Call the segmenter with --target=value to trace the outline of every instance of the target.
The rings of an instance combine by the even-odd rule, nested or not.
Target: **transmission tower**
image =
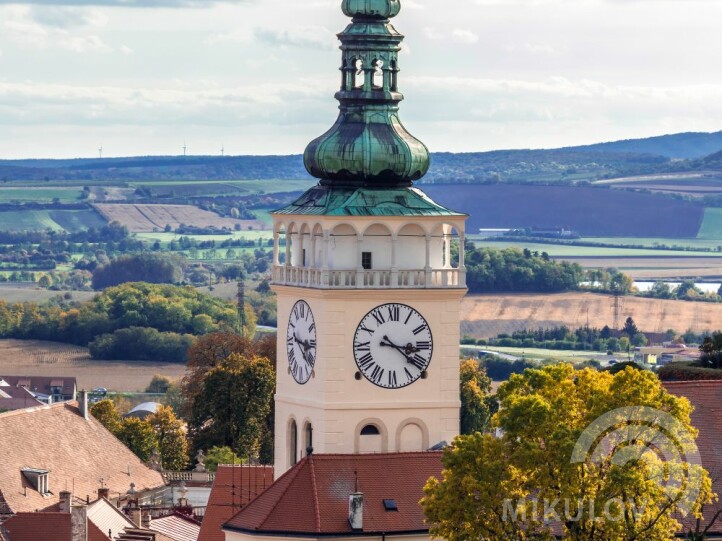
[[[241,278],[238,282],[238,289],[237,296],[238,308],[238,312],[240,324],[240,335],[245,338],[245,284]]]
[[[613,310],[613,329],[618,332],[620,329],[620,320],[621,314],[623,307],[623,297],[621,293],[615,292],[613,297],[611,306]]]

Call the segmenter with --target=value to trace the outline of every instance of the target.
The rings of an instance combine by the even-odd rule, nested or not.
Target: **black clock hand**
[[[390,341],[388,337],[384,336],[383,338],[388,342],[383,341],[379,344],[383,347],[390,347],[395,349],[401,353],[406,359],[408,364],[414,364],[414,360],[409,356],[413,353],[421,351],[413,347],[409,348],[410,345],[406,347],[397,346],[397,345]],[[415,351],[406,352],[410,349],[415,350]]]

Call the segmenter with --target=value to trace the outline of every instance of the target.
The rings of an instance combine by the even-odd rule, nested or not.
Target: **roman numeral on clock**
[[[363,342],[359,343],[354,344],[354,350],[358,352],[369,352],[370,350],[370,342]]]
[[[425,324],[423,324],[413,330],[413,334],[416,335],[418,335],[428,329],[428,326]]]
[[[374,383],[378,384],[382,381],[385,370],[378,365],[376,365],[373,370],[370,376],[369,377]]]
[[[359,367],[363,370],[364,370],[373,364],[373,357],[371,353],[367,353],[367,354],[360,358],[357,363]]]
[[[427,362],[424,358],[417,354],[412,358],[409,358],[409,363],[411,364],[420,370],[424,370],[423,369]]]
[[[416,348],[420,350],[427,350],[431,349],[431,342],[427,341],[420,341],[416,343]]]
[[[396,371],[390,371],[388,374],[388,386],[391,387],[396,387],[398,386],[397,375]]]
[[[389,319],[390,321],[397,322],[400,320],[400,306],[396,305],[392,305],[388,307]]]
[[[375,310],[377,311],[372,312],[372,316],[376,321],[378,325],[382,325],[386,322],[384,317],[380,310]]]

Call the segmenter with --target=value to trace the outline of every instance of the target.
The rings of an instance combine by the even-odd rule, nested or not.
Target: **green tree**
[[[246,463],[241,458],[236,455],[230,447],[225,446],[223,447],[213,447],[206,453],[204,463],[205,467],[209,472],[213,472],[217,471],[219,465],[233,465]]]
[[[615,456],[590,452],[578,463],[572,460],[573,449],[585,431],[604,415],[628,407],[646,407],[676,419],[678,424],[665,432],[682,453],[689,451],[697,432],[689,420],[692,408],[688,400],[668,394],[652,372],[628,369],[615,375],[589,370],[575,371],[571,365],[561,364],[526,371],[523,375],[515,375],[499,389],[500,408],[493,421],[501,431],[501,437],[478,433],[459,437],[444,453],[442,478],[429,480],[422,503],[433,536],[451,541],[486,540],[550,540],[555,539],[549,519],[559,528],[563,539],[578,541],[660,541],[674,538],[681,526],[678,519],[684,491],[671,492],[655,480],[689,473],[688,481],[701,489],[691,512],[698,517],[703,504],[713,501],[709,474],[701,466],[687,463],[661,463],[656,453],[649,448],[641,458],[628,455],[629,460],[615,460]],[[624,434],[628,444],[642,438],[646,430],[620,414],[604,421],[607,433]],[[551,502],[550,507],[561,517],[573,517],[579,520],[555,520],[541,502]],[[526,513],[523,520],[509,515],[509,510]]]
[[[124,419],[117,435],[118,439],[122,442],[135,454],[143,461],[147,463],[158,447],[158,441],[153,426],[146,420],[142,420],[135,417],[129,417]]]
[[[160,455],[162,467],[167,470],[181,471],[189,464],[188,448],[188,444],[182,422],[178,420],[172,409],[166,406],[159,406],[154,414],[148,417],[147,421],[151,426],[155,434],[157,445],[157,449]]]
[[[260,457],[260,452],[265,440],[273,437],[268,428],[267,419],[272,413],[275,388],[275,373],[273,365],[269,359],[261,357],[232,354],[209,372],[204,378],[200,392],[194,400],[190,427],[195,449],[206,449],[216,446],[227,446],[232,448],[237,455],[248,457]]]
[[[171,379],[165,376],[155,374],[152,379],[145,391],[146,393],[159,394],[165,394],[172,385]]]
[[[642,333],[638,333],[633,336],[631,340],[631,344],[636,347],[643,347],[648,345],[649,341],[646,336]]]
[[[623,329],[621,331],[622,333],[627,335],[630,339],[636,335],[640,333],[640,332],[635,323],[632,317],[628,317],[625,322]]]
[[[488,430],[493,408],[490,396],[491,388],[491,381],[484,370],[477,361],[471,359],[462,361],[460,369],[460,387],[461,399],[460,422],[461,434],[469,434]]]
[[[94,417],[108,430],[116,436],[120,431],[123,421],[113,401],[109,399],[105,399],[93,404],[90,408],[90,414]]]

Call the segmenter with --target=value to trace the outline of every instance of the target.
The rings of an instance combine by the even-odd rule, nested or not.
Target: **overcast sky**
[[[223,145],[227,154],[296,154],[334,122],[337,111],[333,95],[339,83],[340,56],[335,35],[347,25],[338,0],[42,0],[27,2],[0,1],[0,158],[94,156],[102,144],[105,156],[180,154],[185,139],[190,154],[219,154]],[[722,0],[402,0],[402,11],[393,24],[407,37],[401,61],[402,121],[434,151],[482,151],[495,149],[553,147],[687,131],[717,131],[722,129],[722,30]]]

